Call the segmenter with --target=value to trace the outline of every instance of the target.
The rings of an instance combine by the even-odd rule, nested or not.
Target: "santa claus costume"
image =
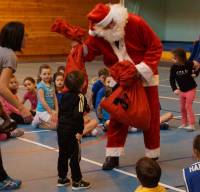
[[[128,13],[126,8],[119,4],[100,4],[102,3],[96,5],[92,11],[88,14],[88,18],[90,25],[89,35],[84,44],[84,49],[85,61],[92,61],[96,56],[103,55],[104,64],[109,68],[118,62],[127,60],[133,63],[135,67],[135,71],[141,75],[143,79],[146,93],[148,100],[151,113],[151,118],[149,127],[145,132],[143,130],[145,147],[145,156],[152,158],[158,158],[160,154],[160,137],[159,106],[158,87],[159,79],[157,67],[161,56],[162,47],[160,40],[152,30],[142,18],[131,13]],[[103,165],[103,170],[110,170],[119,165],[119,156],[123,154],[125,141],[126,139],[129,126],[121,123],[114,119],[111,114],[110,124],[109,125],[106,152],[106,159]]]

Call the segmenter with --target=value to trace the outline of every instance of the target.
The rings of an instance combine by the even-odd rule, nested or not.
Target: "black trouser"
[[[58,164],[57,168],[58,170],[58,174],[59,178],[65,178],[67,177],[68,169],[68,160],[70,160],[70,162],[69,164],[71,169],[72,181],[78,182],[79,181],[82,179],[82,176],[79,163],[80,158],[79,157],[79,144],[74,134],[71,134],[65,130],[58,128],[57,131],[58,139],[59,151]]]
[[[7,174],[4,169],[2,159],[1,152],[1,148],[0,151],[0,181],[5,180],[7,176]]]
[[[12,113],[9,115],[11,119],[12,119],[18,124],[25,124],[24,119],[21,115],[14,113]]]

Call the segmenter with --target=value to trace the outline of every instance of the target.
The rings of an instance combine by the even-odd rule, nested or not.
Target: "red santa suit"
[[[118,47],[114,42],[110,43],[103,38],[96,35],[93,27],[88,34],[91,34],[84,43],[86,45],[85,50],[85,61],[92,61],[95,57],[99,55],[103,55],[103,59],[104,63],[108,68],[112,66],[119,61],[128,60],[135,64],[135,70],[137,70],[144,79],[144,83],[145,89],[149,104],[151,112],[151,117],[150,126],[148,130],[143,132],[144,136],[145,150],[146,157],[155,158],[159,157],[160,153],[160,114],[158,90],[158,86],[159,80],[158,71],[157,67],[161,56],[162,50],[162,46],[160,40],[152,30],[142,18],[134,14],[129,13],[125,27],[125,33],[124,37],[118,43]],[[122,154],[124,150],[124,146],[127,135],[128,130],[128,126],[120,123],[111,117],[110,123],[108,131],[108,137],[106,149],[106,157],[118,157]],[[112,14],[115,8],[111,5],[106,14],[107,14],[103,20],[98,22],[104,25],[112,21]],[[99,4],[88,14],[89,21],[95,22],[93,18],[96,10],[97,13],[97,9],[102,9],[103,4]]]

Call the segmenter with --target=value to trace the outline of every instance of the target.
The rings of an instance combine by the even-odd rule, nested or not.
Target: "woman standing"
[[[21,51],[25,44],[24,24],[20,22],[8,22],[2,29],[0,33],[0,87],[0,95],[3,97],[20,111],[23,117],[25,122],[29,122],[32,121],[32,116],[28,109],[25,108],[19,101],[15,99],[13,94],[11,92],[7,87],[9,80],[13,73],[15,73],[17,66],[17,58],[15,52],[17,51]],[[21,184],[21,180],[16,180],[9,177],[4,169],[2,161],[1,150],[0,153],[0,190],[11,190],[19,188]]]

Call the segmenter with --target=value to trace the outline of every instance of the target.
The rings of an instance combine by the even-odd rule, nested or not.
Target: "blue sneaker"
[[[22,180],[13,179],[9,177],[8,176],[5,180],[1,181],[0,182],[0,191],[3,190],[12,190],[20,188],[22,182],[20,181]]]

